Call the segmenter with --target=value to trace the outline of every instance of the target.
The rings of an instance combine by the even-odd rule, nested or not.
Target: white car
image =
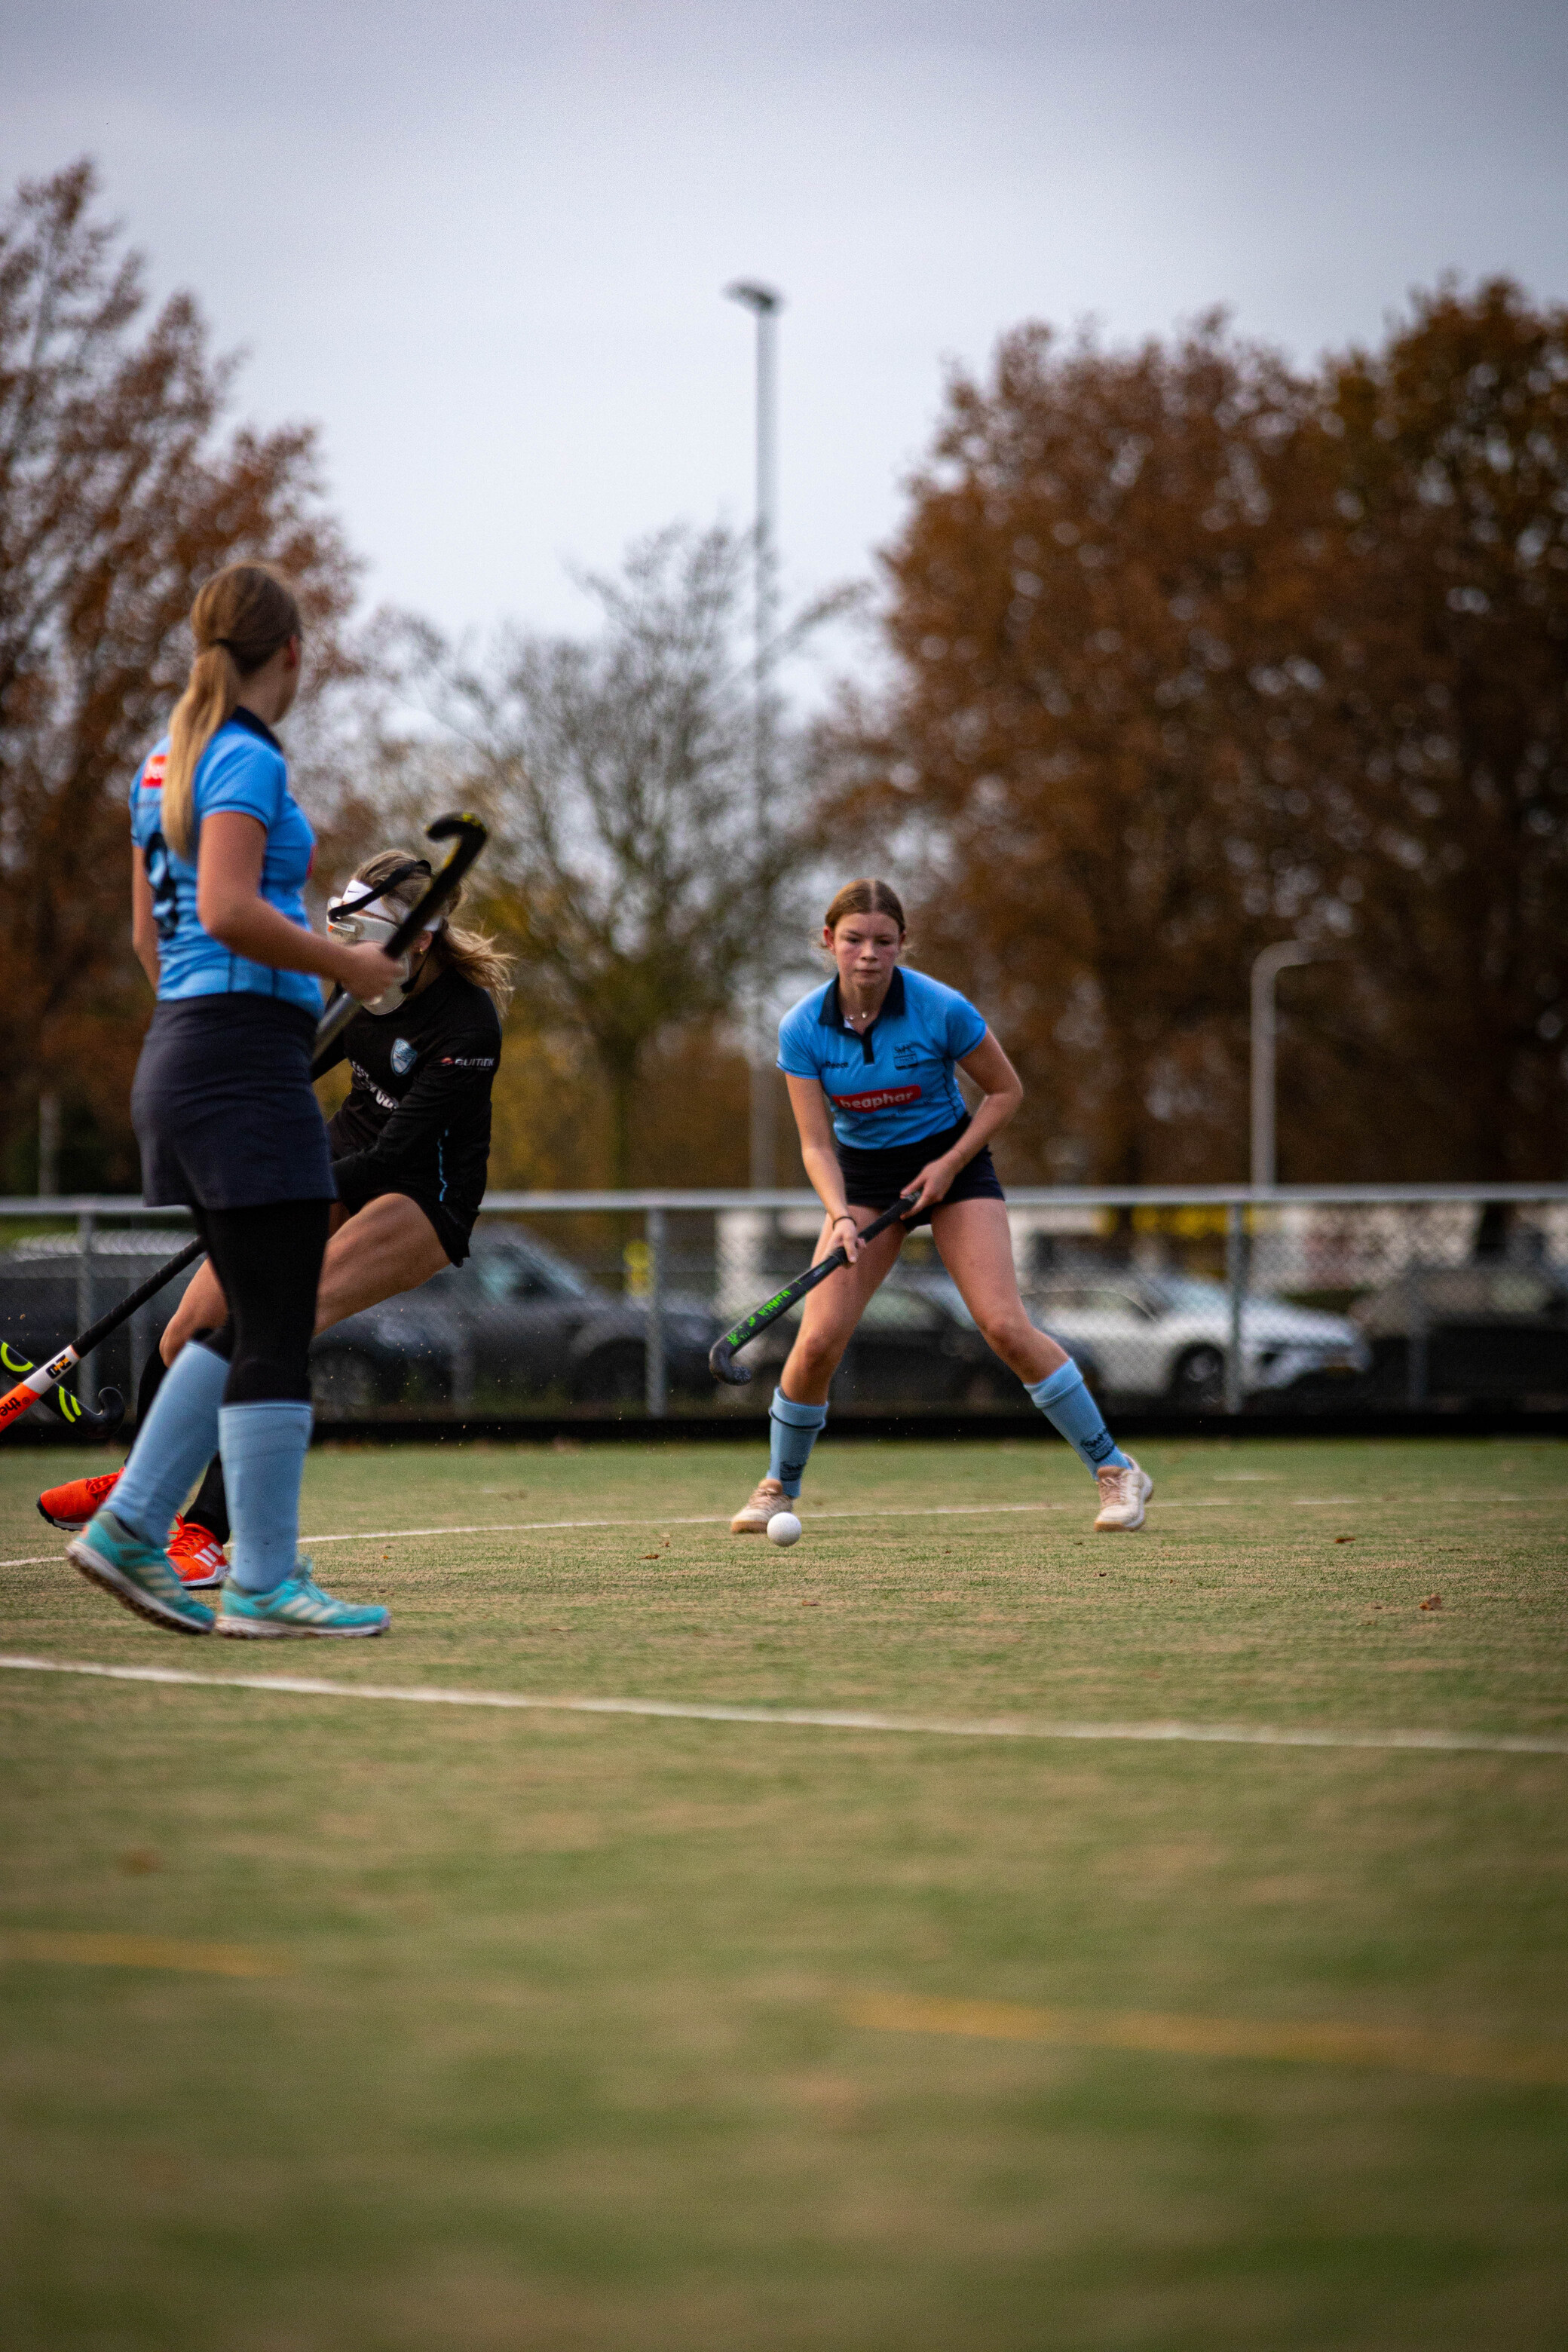
[[[1128,1274],[1064,1278],[1032,1292],[1027,1302],[1034,1320],[1073,1355],[1092,1386],[1116,1397],[1156,1398],[1175,1405],[1208,1410],[1223,1402],[1231,1335],[1231,1297],[1224,1284],[1197,1277]],[[1243,1396],[1278,1395],[1301,1382],[1321,1392],[1369,1372],[1372,1358],[1366,1339],[1346,1317],[1298,1307],[1268,1294],[1247,1293],[1241,1312],[1242,1391]]]

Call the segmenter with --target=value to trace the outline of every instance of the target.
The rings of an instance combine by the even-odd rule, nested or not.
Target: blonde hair
[[[197,764],[215,734],[230,719],[242,699],[243,683],[301,631],[295,594],[281,575],[262,563],[236,563],[225,568],[204,584],[193,605],[189,621],[197,649],[187,683],[170,720],[170,747],[163,785],[161,826],[166,842],[180,857],[189,861],[195,855],[194,778]]]
[[[903,908],[899,896],[889,884],[875,877],[862,877],[844,885],[834,898],[824,918],[825,929],[831,934],[842,920],[853,914],[880,914],[889,918],[896,923],[901,938],[907,929]]]
[[[488,992],[503,1015],[514,992],[511,978],[512,958],[499,948],[489,934],[454,926],[449,917],[466,895],[461,884],[443,909],[447,919],[437,932],[431,952],[472,982]],[[410,912],[417,904],[432,871],[429,861],[416,853],[395,847],[377,853],[355,869],[353,881],[376,890],[378,896]],[[411,866],[416,869],[392,883],[386,878]]]

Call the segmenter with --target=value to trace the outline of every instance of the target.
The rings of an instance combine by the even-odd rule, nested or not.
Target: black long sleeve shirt
[[[490,1136],[490,1092],[500,1058],[501,1037],[500,1019],[489,993],[450,968],[392,1013],[377,1016],[361,1011],[346,1024],[330,1066],[346,1056],[353,1075],[351,1093],[328,1127],[338,1192],[351,1213],[379,1193],[405,1192],[427,1212],[450,1255],[460,1263],[485,1189]]]

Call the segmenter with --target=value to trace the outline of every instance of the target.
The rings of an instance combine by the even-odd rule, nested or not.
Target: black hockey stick
[[[392,958],[400,957],[439,912],[484,849],[488,837],[487,826],[476,816],[467,813],[440,816],[427,830],[426,838],[435,841],[456,837],[452,852],[416,907],[400,922],[386,945],[385,952]],[[360,1007],[358,1000],[340,991],[318,1024],[312,1059],[312,1076],[319,1075],[324,1055]]]
[[[754,1377],[751,1370],[734,1362],[735,1353],[779,1318],[828,1276],[849,1263],[844,1245],[837,1246],[773,1297],[742,1319],[712,1345],[708,1360],[714,1379],[733,1385],[746,1384]],[[910,1215],[913,1204],[906,1196],[894,1202],[861,1231],[858,1237],[861,1245]]]
[[[198,1238],[162,1265],[121,1303],[0,1398],[0,1433],[55,1388],[73,1367],[204,1252]],[[481,821],[471,814],[460,814],[439,817],[426,831],[432,842],[457,836],[452,853],[418,903],[395,931],[386,951],[400,956],[452,895],[486,845],[489,832]],[[312,1055],[312,1069],[359,1007],[357,1001],[344,992],[332,1002],[318,1024]],[[114,1390],[100,1391],[99,1413],[108,1420],[105,1399],[114,1397],[114,1426],[123,1415],[123,1402]]]
[[[114,1435],[124,1417],[124,1399],[114,1386],[100,1388],[97,1408],[89,1405],[79,1393],[62,1386],[49,1388],[40,1399],[68,1428],[105,1440]],[[7,1342],[0,1341],[0,1370],[16,1378],[37,1370],[32,1361],[14,1352]]]
[[[202,1255],[204,1245],[198,1238],[159,1268],[116,1306],[37,1369],[31,1370],[0,1400],[0,1432],[4,1430],[57,1387],[73,1367],[155,1295],[175,1275]],[[123,1402],[113,1389],[100,1391],[98,1412],[116,1427],[123,1414]],[[113,1409],[106,1408],[106,1399],[114,1398]]]

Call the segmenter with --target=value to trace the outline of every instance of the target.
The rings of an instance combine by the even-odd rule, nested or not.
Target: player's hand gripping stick
[[[849,1264],[846,1248],[840,1244],[774,1296],[746,1316],[714,1343],[708,1358],[713,1378],[734,1386],[749,1383],[753,1377],[752,1370],[734,1361],[737,1352],[785,1313],[828,1276]],[[902,1197],[867,1225],[858,1236],[861,1246],[909,1215],[914,1204],[908,1197]]]
[[[427,829],[426,839],[437,841],[455,837],[453,848],[445,865],[434,877],[420,901],[399,924],[386,944],[384,952],[395,960],[404,954],[424,929],[429,929],[443,905],[452,897],[485,846],[489,834],[483,822],[470,814],[455,814],[440,817]],[[312,1076],[319,1075],[323,1060],[345,1025],[361,1008],[354,997],[340,991],[318,1024],[312,1059]]]
[[[0,1433],[51,1391],[80,1360],[204,1252],[198,1239],[167,1261],[118,1305],[38,1368],[30,1370],[0,1401]],[[398,927],[388,944],[388,954],[401,956],[449,899],[487,844],[488,829],[478,817],[464,813],[439,817],[426,831],[430,841],[454,839],[453,850],[419,902]],[[319,1022],[313,1049],[313,1068],[359,1007],[353,997],[340,993]],[[104,1389],[96,1413],[82,1406],[80,1418],[102,1434],[117,1425],[123,1413],[123,1402],[113,1389]]]

